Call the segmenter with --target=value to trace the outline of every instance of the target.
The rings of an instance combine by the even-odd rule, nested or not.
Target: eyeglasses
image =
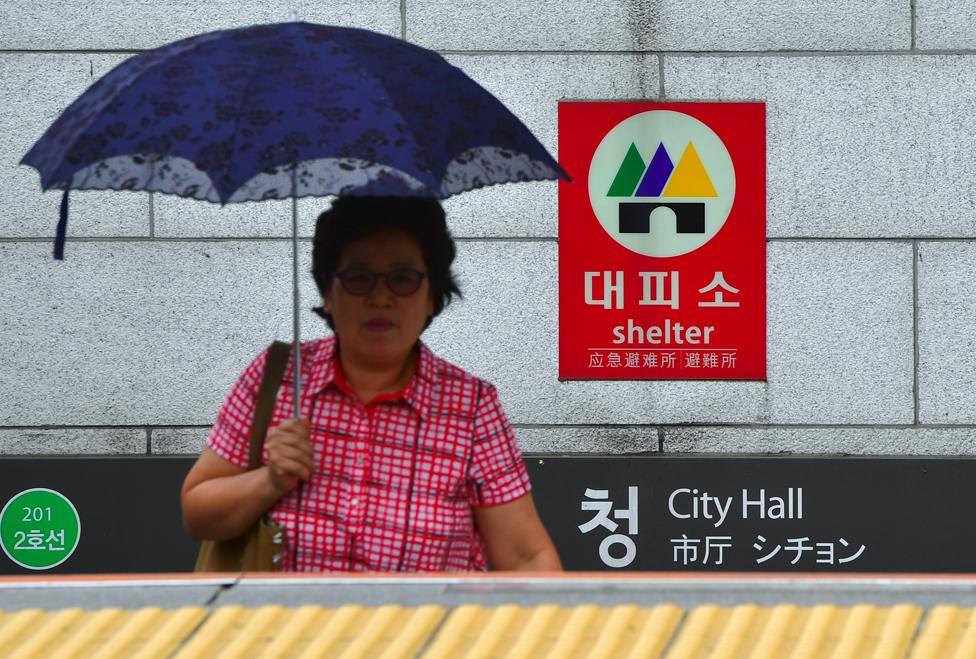
[[[369,295],[376,287],[379,278],[384,278],[387,289],[395,295],[402,297],[409,296],[417,292],[427,274],[411,268],[398,268],[386,273],[374,272],[366,268],[355,267],[335,274],[346,293],[359,297]]]

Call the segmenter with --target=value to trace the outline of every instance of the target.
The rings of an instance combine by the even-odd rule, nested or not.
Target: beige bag
[[[280,570],[284,531],[283,527],[263,514],[246,533],[232,539],[219,541],[207,540],[202,542],[195,568],[195,572],[233,572],[276,571]],[[271,346],[259,391],[249,438],[249,469],[259,468],[262,464],[263,446],[272,415],[276,395],[282,381],[290,347],[287,343],[275,341]]]

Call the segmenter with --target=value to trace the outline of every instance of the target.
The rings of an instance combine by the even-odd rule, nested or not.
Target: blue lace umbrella
[[[438,198],[496,183],[569,177],[521,122],[503,104],[438,54],[395,38],[363,30],[293,22],[205,33],[129,58],[90,87],[53,124],[20,162],[39,170],[42,189],[64,189],[53,257],[63,259],[69,190],[105,189],[161,192],[223,204],[266,199],[292,198],[295,362],[300,365],[298,319],[297,198],[309,196],[346,195],[424,195]],[[300,374],[295,370],[295,387],[298,392]]]

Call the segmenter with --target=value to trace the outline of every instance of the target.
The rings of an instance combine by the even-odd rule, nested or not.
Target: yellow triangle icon
[[[663,197],[718,197],[717,193],[701,161],[693,144],[689,142],[680,160],[663,193]]]

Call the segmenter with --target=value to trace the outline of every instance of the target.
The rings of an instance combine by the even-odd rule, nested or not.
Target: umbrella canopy
[[[40,171],[42,189],[118,189],[160,192],[222,203],[332,195],[420,195],[444,198],[463,191],[497,183],[569,177],[525,126],[499,101],[438,54],[402,40],[360,29],[292,22],[205,33],[131,57],[94,84],[59,117],[21,161]],[[56,243],[56,259],[61,257],[67,212],[66,196]]]
[[[64,189],[54,248],[55,259],[63,259],[70,189],[146,190],[221,203],[292,198],[292,244],[295,415],[300,394],[300,357],[298,273],[297,199],[304,196],[374,195],[447,197],[455,193],[497,183],[569,177],[532,134],[503,104],[438,54],[399,39],[359,29],[291,22],[204,33],[131,57],[95,83],[66,109],[20,162],[40,171],[42,189]]]

